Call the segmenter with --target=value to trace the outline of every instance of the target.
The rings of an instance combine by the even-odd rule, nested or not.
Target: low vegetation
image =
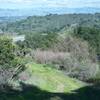
[[[13,44],[11,39],[8,37],[3,36],[1,37],[0,38],[0,85],[1,89],[5,89],[5,86],[8,85],[9,85],[9,81],[11,81],[14,77],[16,75],[23,69],[24,69],[25,66],[23,62],[22,64],[22,60],[19,56],[18,58],[15,53],[16,45]]]

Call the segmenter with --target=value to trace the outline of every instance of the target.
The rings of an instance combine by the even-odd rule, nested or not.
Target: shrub
[[[75,77],[82,80],[86,80],[90,78],[95,76],[98,73],[99,69],[99,65],[97,63],[96,58],[95,54],[96,56],[95,52],[92,52],[91,54],[90,49],[88,42],[85,41],[79,38],[73,37],[69,35],[67,36],[66,37],[59,40],[58,44],[55,45],[53,49],[57,51],[63,51],[68,52],[70,53],[70,57],[67,57],[67,60],[65,60],[65,64],[64,64],[66,67],[66,69],[69,65],[70,70],[68,74],[71,76]]]
[[[55,64],[59,63],[64,59],[65,59],[68,54],[69,53],[61,52],[53,52],[52,50],[44,51],[38,49],[33,52],[33,57],[36,62],[41,63],[46,63],[46,64],[50,63],[53,64],[51,63]]]
[[[24,64],[20,58],[15,55],[15,52],[16,46],[13,44],[11,39],[7,37],[3,36],[1,36],[0,39],[0,86],[2,87],[7,84],[8,84],[8,80],[9,82],[13,77],[19,73],[19,71],[20,71],[24,68]]]

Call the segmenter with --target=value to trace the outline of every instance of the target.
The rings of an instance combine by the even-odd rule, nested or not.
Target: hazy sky
[[[0,8],[10,8],[8,9],[13,8],[27,8],[42,7],[69,7],[71,8],[78,7],[76,8],[81,7],[98,7],[99,9],[100,5],[100,0],[0,0]]]

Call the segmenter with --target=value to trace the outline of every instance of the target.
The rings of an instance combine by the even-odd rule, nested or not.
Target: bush
[[[20,58],[16,56],[15,52],[16,46],[13,44],[11,39],[5,36],[1,36],[0,39],[0,86],[2,87],[7,84],[8,84],[8,80],[9,82],[13,77],[19,73],[19,71],[20,71],[24,68],[24,64]]]
[[[33,52],[33,57],[36,62],[40,63],[44,64],[42,63],[49,64],[47,63],[53,64],[51,63],[55,64],[59,63],[61,60],[66,58],[67,53],[63,52],[54,52],[50,50],[46,51],[43,51],[38,49]]]

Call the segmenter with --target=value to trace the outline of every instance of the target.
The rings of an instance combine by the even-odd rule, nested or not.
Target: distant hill
[[[31,16],[23,20],[12,23],[7,23],[7,25],[3,25],[3,27],[1,24],[0,28],[4,30],[5,31],[7,31],[12,32],[12,31],[25,34],[34,32],[57,32],[61,30],[62,29],[67,26],[68,27],[72,26],[70,25],[75,25],[73,26],[77,25],[88,26],[88,27],[92,26],[98,28],[100,28],[100,14],[98,13],[94,14],[61,14],[63,15],[53,14],[54,15],[50,14],[45,16]]]
[[[0,23],[2,23],[9,22],[7,23],[11,22],[14,22],[19,21],[27,17],[23,16],[14,16],[10,17],[6,16],[4,17],[0,17]]]
[[[54,7],[56,8],[48,8],[50,7],[46,8],[40,7],[42,8],[38,8],[24,9],[0,9],[0,17],[11,16],[27,16],[40,15],[41,16],[42,15],[46,15],[51,13],[52,14],[61,14],[76,13],[99,13],[100,12],[100,8],[89,8],[91,7],[83,8],[70,8],[64,7],[60,8],[62,7],[58,8]]]

